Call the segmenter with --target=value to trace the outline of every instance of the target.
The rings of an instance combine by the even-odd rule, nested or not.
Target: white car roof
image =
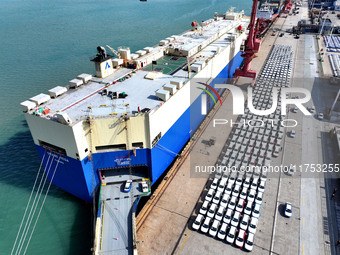
[[[249,206],[247,205],[251,205],[248,207],[251,207],[253,203],[253,201],[248,201],[247,204],[246,208],[247,207]]]
[[[201,221],[204,216],[202,214],[198,214],[196,218],[196,220]]]
[[[209,217],[207,217],[204,222],[206,224],[208,224],[211,220],[211,218]]]
[[[257,225],[258,219],[254,217],[252,217],[251,220],[251,224]]]
[[[255,209],[259,210],[261,206],[260,204],[256,203],[255,204],[254,209]]]
[[[232,226],[231,225],[231,229],[230,227],[229,233],[235,234],[236,230],[236,227]]]
[[[246,214],[244,214],[243,217],[242,221],[243,220],[247,219],[249,221],[250,216]]]
[[[238,237],[239,236],[242,234],[243,237],[245,232],[243,229],[239,229]]]
[[[214,202],[210,207],[210,209],[216,208],[217,206]]]
[[[219,223],[220,223],[220,221],[215,219],[212,225],[213,227],[217,228]]]
[[[254,240],[254,234],[249,232],[248,235],[248,236],[247,240],[253,242]]]

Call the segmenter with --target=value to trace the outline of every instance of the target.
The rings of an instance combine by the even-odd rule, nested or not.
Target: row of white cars
[[[267,178],[266,175],[258,175],[254,174],[251,178],[250,174],[245,175],[242,173],[232,173],[228,176],[227,174],[216,174],[204,199],[203,203],[195,220],[192,226],[193,230],[199,230],[203,233],[207,233],[214,238],[216,237],[221,240],[226,240],[227,243],[234,244],[240,248],[244,248],[250,252],[253,248],[253,244],[261,209],[261,206]]]

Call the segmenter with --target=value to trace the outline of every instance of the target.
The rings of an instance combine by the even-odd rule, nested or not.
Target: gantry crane
[[[234,77],[245,77],[252,78],[254,83],[256,76],[256,71],[250,69],[252,59],[257,56],[254,55],[259,51],[259,50],[261,42],[257,37],[258,31],[259,30],[258,25],[256,22],[257,9],[258,5],[258,0],[253,0],[253,3],[251,17],[250,22],[248,27],[249,33],[247,38],[245,42],[243,53],[241,56],[244,58],[244,63],[242,67],[235,70]]]

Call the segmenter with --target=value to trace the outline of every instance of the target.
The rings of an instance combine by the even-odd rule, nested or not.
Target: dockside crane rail
[[[256,71],[250,69],[252,59],[256,57],[255,55],[259,50],[261,41],[257,38],[258,28],[256,23],[256,19],[258,4],[258,0],[253,0],[253,4],[252,8],[251,17],[249,25],[247,29],[249,30],[248,36],[245,42],[245,45],[243,53],[241,56],[244,58],[244,62],[242,67],[235,70],[234,77],[243,77],[252,78],[253,80],[252,85],[254,84],[256,76]]]

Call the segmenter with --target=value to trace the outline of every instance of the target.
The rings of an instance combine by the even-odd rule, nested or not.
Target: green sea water
[[[0,135],[0,254],[10,254],[31,192],[40,161],[19,104],[29,98],[56,86],[66,86],[70,80],[80,73],[94,73],[94,65],[88,59],[96,53],[96,46],[107,44],[115,48],[122,46],[129,46],[133,52],[147,46],[155,45],[160,40],[189,29],[193,20],[201,21],[212,17],[215,11],[221,13],[234,6],[238,12],[243,9],[249,16],[252,0],[238,0],[150,0],[143,2],[136,0],[87,1],[83,0],[68,1],[64,0],[49,1],[45,0],[0,0]],[[93,217],[92,206],[83,202],[52,185],[27,250],[26,254],[42,255],[77,254],[91,254],[91,249],[93,234]],[[21,253],[25,250],[26,242]]]

